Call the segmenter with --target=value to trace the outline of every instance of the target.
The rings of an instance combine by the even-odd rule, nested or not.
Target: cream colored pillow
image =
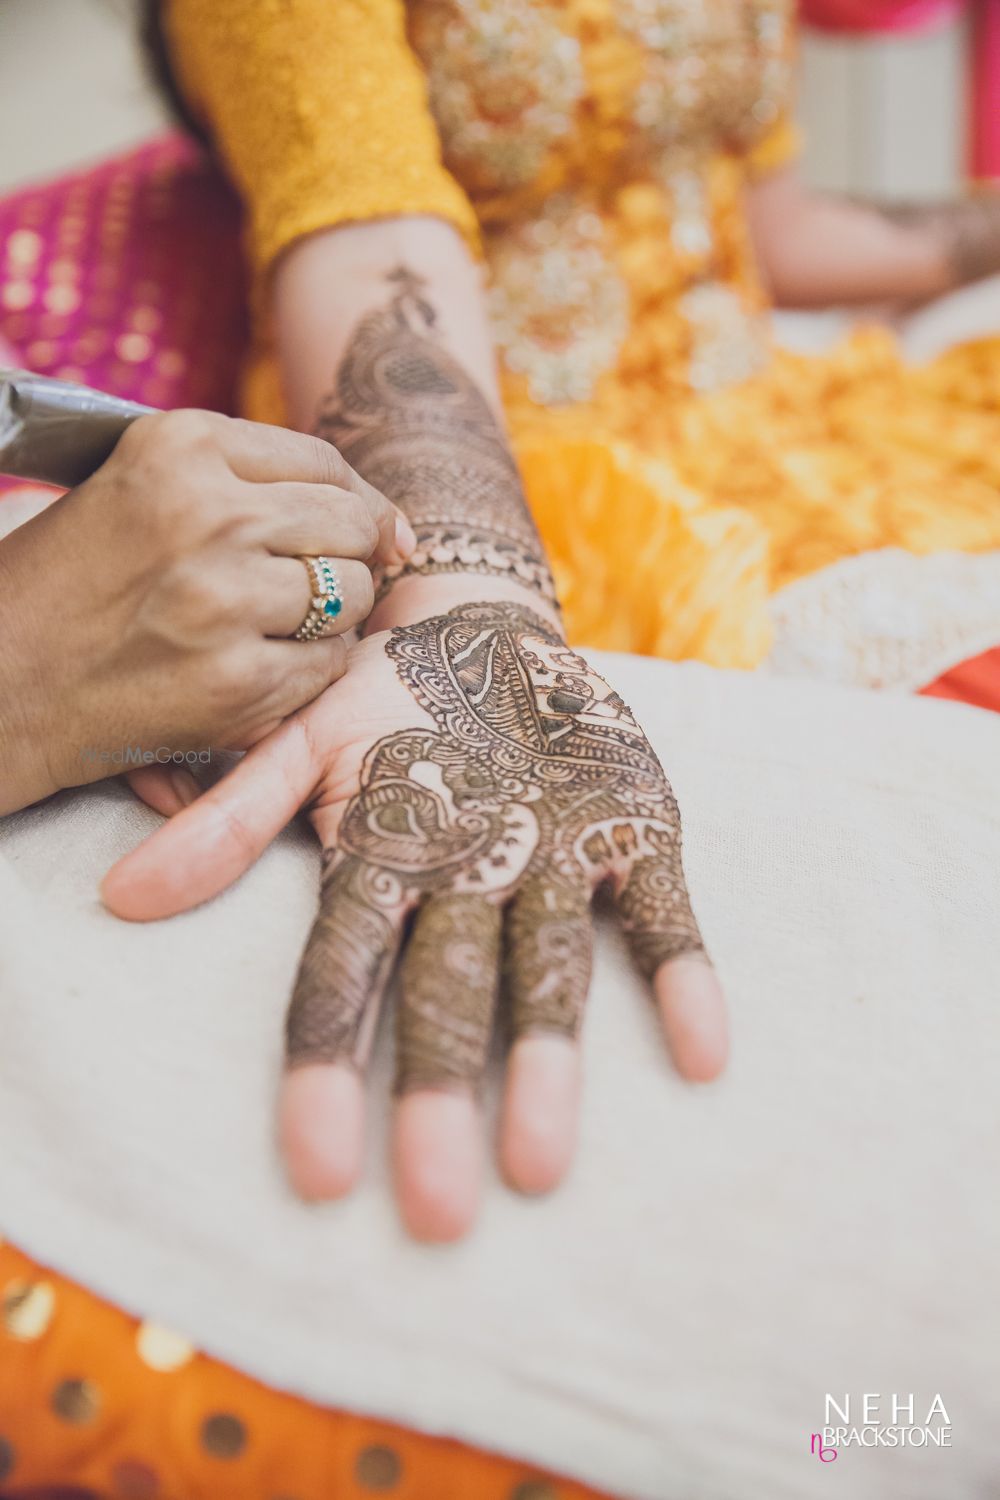
[[[289,832],[237,888],[207,908],[164,925],[130,928],[105,915],[94,896],[99,874],[158,821],[117,786],[66,796],[0,824],[0,1229],[28,1251],[133,1312],[170,1323],[213,1354],[280,1387],[521,1457],[643,1500],[978,1499],[996,1491],[1000,1119],[1000,720],[971,709],[622,658],[600,662],[645,722],[675,783],[686,818],[688,872],[703,926],[732,998],[736,1054],[727,1080],[709,1089],[684,1086],[669,1072],[648,1003],[611,931],[602,939],[585,1037],[587,1081],[579,1162],[567,1187],[547,1203],[520,1200],[493,1182],[476,1236],[448,1251],[419,1248],[403,1239],[389,1197],[385,1161],[386,1046],[374,1074],[370,1165],[364,1188],[345,1206],[303,1207],[285,1190],[272,1143],[272,1109],[284,1002],[313,909],[317,856],[304,832]],[[809,1452],[826,1398],[910,1395],[918,1424],[939,1392],[952,1428],[951,1448],[843,1447],[830,1463]]]

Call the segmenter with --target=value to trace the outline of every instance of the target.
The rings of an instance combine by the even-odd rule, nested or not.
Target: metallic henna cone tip
[[[68,488],[83,482],[109,458],[123,432],[137,417],[151,413],[154,409],[85,387],[20,370],[0,369],[0,473]]]

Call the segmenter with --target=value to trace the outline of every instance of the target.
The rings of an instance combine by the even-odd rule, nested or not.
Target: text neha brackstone
[[[952,1431],[950,1420],[941,1395],[936,1393],[922,1422],[915,1417],[915,1399],[912,1393],[904,1398],[896,1394],[884,1399],[880,1393],[863,1393],[852,1414],[851,1396],[845,1395],[842,1403],[827,1393],[825,1400],[824,1427],[810,1436],[810,1451],[824,1462],[832,1462],[842,1447],[952,1447]]]

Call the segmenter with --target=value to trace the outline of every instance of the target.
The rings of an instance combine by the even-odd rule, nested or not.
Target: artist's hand
[[[310,607],[311,579],[298,555],[328,554],[336,561],[344,597],[336,628],[346,630],[367,616],[374,596],[368,562],[397,563],[414,542],[396,508],[355,473],[329,444],[291,431],[192,411],[145,416],[127,430],[99,472],[0,542],[0,815],[66,787],[121,772],[125,753],[166,754],[253,744],[336,679],[344,670],[345,648],[341,640],[289,641]]]
[[[402,1212],[413,1233],[443,1240],[464,1233],[474,1217],[481,1175],[481,1142],[474,1101],[495,1022],[500,975],[513,1039],[500,1141],[501,1164],[510,1182],[526,1191],[543,1191],[561,1179],[572,1153],[579,1074],[577,1040],[590,974],[591,896],[606,881],[641,972],[652,981],[673,1055],[686,1078],[710,1078],[725,1062],[726,1034],[721,991],[703,949],[683,879],[677,806],[656,756],[623,702],[542,618],[520,603],[476,603],[371,637],[354,649],[347,676],[249,753],[232,774],[116,866],[105,881],[104,900],[118,914],[135,920],[167,915],[204,900],[236,879],[304,802],[325,850],[320,910],[298,974],[287,1023],[288,1071],[281,1104],[281,1140],[292,1181],[307,1198],[338,1197],[355,1183],[362,1160],[363,1075],[377,1016],[395,960],[402,950],[401,995],[397,1017],[395,1162]]]

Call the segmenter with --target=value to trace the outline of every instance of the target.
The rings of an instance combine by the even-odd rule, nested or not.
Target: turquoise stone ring
[[[293,638],[299,641],[312,641],[333,633],[335,622],[343,610],[343,597],[340,579],[330,559],[324,556],[303,556],[301,560],[305,566],[309,575],[312,594],[309,610]]]

